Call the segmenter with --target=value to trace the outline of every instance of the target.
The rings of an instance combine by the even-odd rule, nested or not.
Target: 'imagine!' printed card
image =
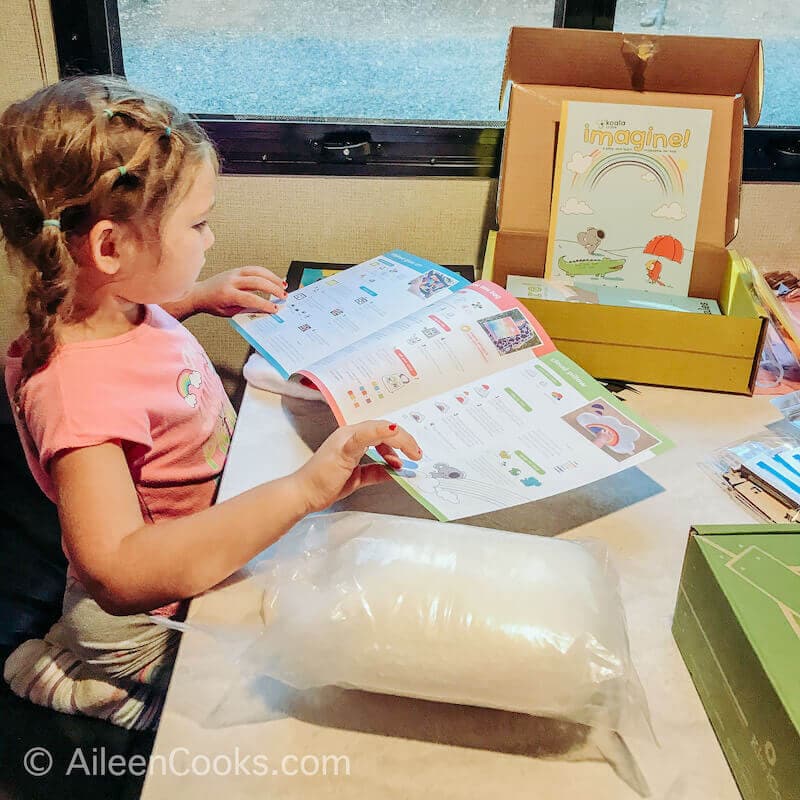
[[[562,106],[545,277],[589,279],[601,285],[687,296],[692,265],[709,138],[711,110],[565,101]]]

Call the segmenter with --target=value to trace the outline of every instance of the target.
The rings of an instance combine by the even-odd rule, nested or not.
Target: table
[[[581,798],[626,800],[637,796],[606,762],[581,747],[578,732],[519,715],[330,688],[301,693],[267,680],[243,686],[232,658],[235,642],[221,644],[204,634],[190,633],[183,637],[142,796],[143,800],[208,797],[245,798],[423,798],[534,797],[538,800]],[[618,572],[628,621],[632,655],[646,692],[660,749],[641,741],[629,743],[656,799],[737,800],[740,795],[669,630],[688,531],[691,524],[755,521],[696,466],[712,451],[780,418],[766,398],[752,398],[639,386],[641,394],[624,393],[628,404],[676,442],[671,452],[579,492],[476,519],[483,525],[575,538],[597,537],[607,544]],[[327,408],[317,403],[286,399],[248,386],[219,493],[222,500],[298,468],[335,424]],[[260,592],[245,570],[192,602],[188,621],[199,625],[256,620]],[[343,503],[342,507],[413,516],[429,514],[393,483],[365,489]]]

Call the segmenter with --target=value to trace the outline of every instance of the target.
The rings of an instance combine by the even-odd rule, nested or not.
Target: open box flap
[[[599,88],[728,96],[743,95],[747,120],[750,125],[756,125],[760,115],[763,93],[763,55],[760,40],[713,37],[664,36],[571,29],[512,27],[509,37],[500,95],[500,106],[504,100],[508,83]]]

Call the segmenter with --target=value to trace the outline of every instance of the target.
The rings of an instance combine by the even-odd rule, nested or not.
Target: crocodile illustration
[[[558,266],[563,272],[571,277],[580,276],[597,276],[602,277],[609,273],[618,271],[622,269],[625,263],[625,258],[615,259],[606,257],[599,259],[586,259],[568,260],[562,255],[558,260]]]

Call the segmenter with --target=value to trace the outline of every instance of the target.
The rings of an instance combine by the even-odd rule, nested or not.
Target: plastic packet
[[[782,395],[795,392],[800,384],[800,361],[794,351],[779,333],[774,324],[770,321],[768,326],[755,383],[755,394]]]
[[[714,451],[708,459],[700,464],[701,469],[719,485],[760,520],[778,523],[794,523],[800,521],[800,437],[765,430],[756,434]],[[792,421],[790,414],[785,414],[787,420]]]
[[[241,632],[239,648],[233,646],[231,629],[225,630],[226,647],[240,652],[236,660],[241,680],[268,677],[300,690],[330,685],[434,701],[514,711],[614,731],[623,736],[652,737],[645,695],[630,659],[625,619],[614,574],[603,551],[577,542],[432,521],[356,512],[309,516],[272,547],[252,570],[251,579],[263,587],[260,629]],[[214,625],[199,628],[214,635]]]
[[[798,429],[797,436],[797,441],[800,442],[800,391],[795,391],[772,399],[770,403],[779,410],[786,421]]]

